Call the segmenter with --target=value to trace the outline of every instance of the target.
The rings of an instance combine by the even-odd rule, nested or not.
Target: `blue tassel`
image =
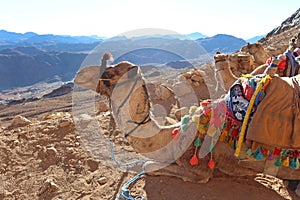
[[[296,169],[297,165],[296,167],[296,158],[293,158],[290,163],[290,167],[294,169]]]
[[[259,147],[255,153],[254,152],[254,157],[258,160],[263,160],[263,155],[260,148]]]

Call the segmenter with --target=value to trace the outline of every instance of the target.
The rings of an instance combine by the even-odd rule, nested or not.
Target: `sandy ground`
[[[72,95],[68,94],[60,97],[14,105],[0,109],[0,200],[21,199],[103,199],[115,199],[122,185],[136,174],[122,172],[114,167],[105,165],[105,161],[96,159],[82,145],[82,138],[76,131],[72,115]],[[271,190],[266,188],[253,180],[253,177],[230,177],[221,173],[216,170],[215,177],[205,184],[197,184],[183,181],[177,178],[162,176],[153,176],[145,175],[131,186],[131,196],[142,195],[149,200],[174,200],[178,199],[201,200],[224,200],[241,199],[246,200],[267,199],[279,200],[284,199]],[[33,122],[23,127],[8,128],[13,118],[20,114]],[[107,129],[109,122],[108,115],[99,116],[100,127]],[[297,199],[296,195],[291,191],[289,191],[293,199]],[[125,147],[129,145],[125,142],[120,142]]]

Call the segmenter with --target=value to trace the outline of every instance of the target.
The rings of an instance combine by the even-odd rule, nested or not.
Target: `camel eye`
[[[103,83],[106,87],[110,87],[111,85],[110,81],[108,80],[103,80]]]

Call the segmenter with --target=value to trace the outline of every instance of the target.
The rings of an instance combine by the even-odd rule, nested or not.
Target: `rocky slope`
[[[268,33],[266,37],[259,40],[263,45],[268,52],[273,56],[275,56],[279,54],[284,52],[287,48],[289,44],[289,40],[295,36],[299,36],[297,35],[300,34],[300,8],[278,26]]]

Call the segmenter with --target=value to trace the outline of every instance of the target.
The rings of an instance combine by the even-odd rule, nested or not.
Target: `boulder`
[[[31,121],[26,118],[22,116],[19,115],[15,117],[12,121],[9,127],[19,127],[28,125],[32,123]]]

